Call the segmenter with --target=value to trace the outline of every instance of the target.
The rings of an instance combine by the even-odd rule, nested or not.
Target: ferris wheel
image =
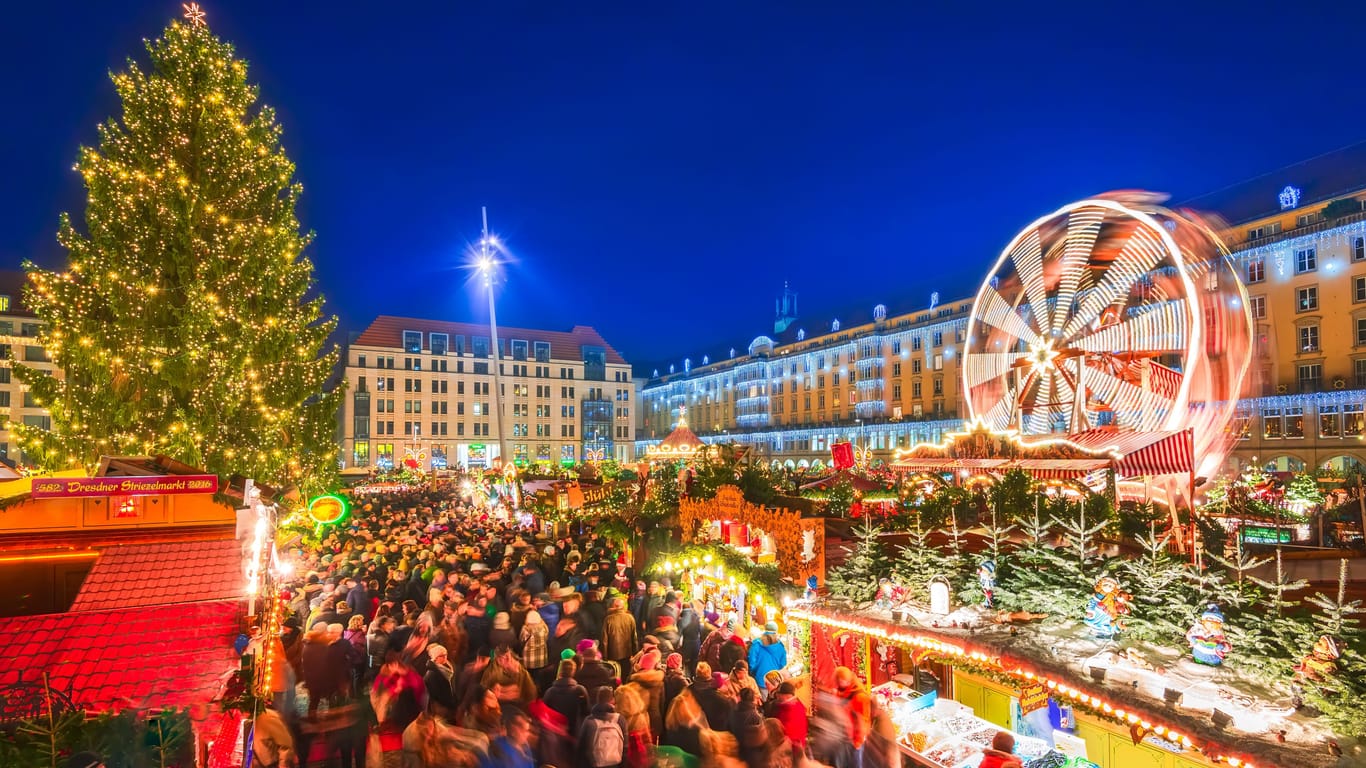
[[[1107,426],[1131,432],[1176,429],[1188,423],[1195,370],[1211,351],[1218,355],[1226,341],[1220,332],[1219,349],[1211,350],[1202,335],[1222,323],[1225,307],[1238,305],[1238,299],[1209,301],[1204,292],[1219,289],[1221,270],[1230,287],[1241,294],[1241,284],[1217,253],[1186,254],[1180,242],[1209,244],[1218,240],[1185,234],[1196,222],[1152,205],[1147,198],[1104,198],[1071,203],[1029,225],[1008,244],[976,296],[962,363],[963,384],[970,416],[993,429],[1015,428],[1025,434],[1076,433]],[[1206,388],[1198,385],[1196,396],[1206,397]],[[1245,362],[1236,377],[1240,387]]]

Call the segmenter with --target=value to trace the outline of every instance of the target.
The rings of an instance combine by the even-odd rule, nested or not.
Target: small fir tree
[[[76,167],[88,189],[83,228],[64,213],[58,239],[69,255],[65,269],[50,271],[26,264],[32,284],[25,299],[44,323],[40,339],[64,377],[48,376],[33,368],[16,366],[16,374],[52,416],[52,429],[12,423],[26,452],[50,465],[93,467],[102,454],[163,454],[221,475],[239,473],[276,485],[298,483],[313,489],[328,484],[337,467],[336,420],[342,389],[326,387],[339,357],[328,341],[336,319],[324,315],[310,260],[303,255],[313,236],[302,231],[294,209],[302,190],[282,145],[274,111],[257,103],[257,88],[248,82],[246,64],[197,17],[187,23],[175,22],[147,46],[150,68],[129,61],[127,71],[111,75],[124,111],[99,127],[99,146],[82,148]]]
[[[1135,638],[1167,644],[1176,644],[1190,626],[1184,613],[1191,602],[1190,592],[1186,583],[1187,566],[1167,552],[1171,534],[1157,535],[1154,525],[1148,533],[1135,539],[1142,551],[1140,556],[1123,560],[1119,567],[1119,574],[1133,598],[1134,610],[1128,621],[1130,630]]]
[[[881,531],[871,520],[865,519],[853,531],[856,538],[853,548],[846,548],[847,558],[842,565],[830,571],[827,584],[830,594],[859,602],[865,602],[873,599],[880,579],[888,575],[890,564],[879,538]]]
[[[908,545],[903,548],[893,565],[894,570],[913,598],[922,601],[928,601],[928,583],[937,576],[944,576],[949,572],[947,558],[929,540],[929,533],[922,524],[920,514],[912,511]]]

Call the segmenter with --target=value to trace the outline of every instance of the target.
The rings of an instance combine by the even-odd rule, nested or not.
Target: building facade
[[[1255,333],[1249,386],[1235,417],[1236,446],[1229,459],[1229,471],[1254,463],[1279,472],[1326,466],[1339,471],[1366,463],[1366,177],[1366,143],[1301,163],[1192,201],[1182,206],[1217,213],[1230,223],[1223,234],[1244,284]],[[796,316],[796,299],[787,290],[778,303],[773,335],[759,336],[740,355],[734,350],[694,367],[689,359],[642,383],[638,452],[665,436],[684,408],[693,429],[706,441],[736,441],[750,446],[754,455],[793,465],[828,463],[830,443],[847,440],[883,459],[917,442],[935,442],[962,426],[965,415],[958,364],[973,303],[971,296],[892,316],[879,304],[867,317],[805,321]],[[984,271],[993,255],[981,256]]]
[[[500,327],[496,361],[487,325],[380,316],[348,345],[343,369],[348,388],[341,416],[340,432],[343,466],[392,468],[412,459],[425,469],[490,466],[501,456],[493,364],[500,367],[503,438],[512,461],[522,466],[536,462],[557,463],[599,459],[632,460],[636,395],[628,364],[593,328],[578,326],[563,332]]]
[[[23,305],[22,291],[27,279],[22,271],[1,271],[0,276],[0,458],[23,463],[23,453],[8,426],[10,421],[50,428],[50,416],[48,411],[34,400],[32,395],[13,374],[13,366],[16,361],[53,375],[55,371],[45,349],[39,344],[38,337],[41,325],[36,316]]]

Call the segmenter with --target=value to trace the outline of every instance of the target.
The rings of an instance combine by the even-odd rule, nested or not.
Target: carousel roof
[[[706,447],[705,443],[688,428],[686,418],[680,417],[677,425],[673,431],[657,445],[647,448],[647,457],[658,459],[689,458],[698,453]]]

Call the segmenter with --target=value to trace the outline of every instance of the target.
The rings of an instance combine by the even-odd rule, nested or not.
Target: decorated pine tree
[[[872,600],[877,590],[879,580],[889,574],[890,564],[879,539],[881,529],[866,517],[853,531],[856,538],[853,547],[846,549],[847,557],[844,563],[829,572],[827,586],[831,595],[861,602]]]
[[[32,284],[25,298],[45,323],[41,340],[64,377],[51,377],[17,365],[17,374],[52,415],[52,430],[14,424],[26,453],[51,465],[94,464],[101,454],[163,454],[221,475],[240,473],[271,484],[322,485],[336,470],[335,419],[342,391],[326,387],[338,357],[328,339],[336,320],[324,315],[310,260],[303,255],[313,236],[301,229],[294,209],[302,188],[281,145],[281,129],[272,110],[257,103],[257,88],[248,83],[246,64],[210,30],[193,4],[185,22],[175,21],[146,46],[150,61],[111,76],[123,113],[99,126],[99,146],[82,148],[76,166],[88,190],[83,222],[64,214],[57,237],[67,252],[67,265],[52,272],[27,264]]]
[[[903,585],[909,590],[911,597],[922,602],[929,601],[928,584],[936,576],[949,576],[947,558],[929,542],[929,533],[922,524],[920,514],[911,511],[912,525],[908,533],[909,539],[906,545],[901,551],[893,564],[893,569]]]
[[[1139,556],[1124,559],[1120,564],[1118,575],[1127,591],[1132,595],[1133,611],[1128,620],[1129,628],[1135,638],[1171,645],[1179,644],[1193,617],[1188,613],[1192,600],[1186,579],[1187,566],[1181,561],[1171,556],[1167,549],[1171,534],[1157,535],[1155,527],[1135,540],[1142,550]]]
[[[1049,614],[1064,619],[1079,619],[1092,587],[1081,575],[1074,559],[1067,557],[1063,551],[1051,545],[1053,521],[1042,508],[1042,503],[1037,498],[1034,506],[1018,521],[1023,542],[1013,553],[1012,567],[1000,574],[997,586],[997,602],[1003,608]]]

